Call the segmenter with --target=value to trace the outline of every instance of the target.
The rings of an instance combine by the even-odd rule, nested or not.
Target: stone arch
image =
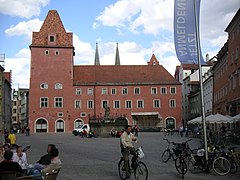
[[[168,129],[176,129],[176,119],[173,117],[168,117],[166,118],[165,119],[165,128]]]
[[[63,119],[57,119],[55,123],[55,132],[65,132],[65,123]]]
[[[115,119],[115,125],[119,126],[123,126],[124,127],[129,124],[129,120],[127,118],[123,117],[118,117],[120,118]]]
[[[35,132],[38,133],[47,133],[48,131],[48,121],[44,118],[38,118],[35,122]]]
[[[84,121],[81,119],[76,119],[74,122],[74,128],[76,128],[80,125],[84,124]]]

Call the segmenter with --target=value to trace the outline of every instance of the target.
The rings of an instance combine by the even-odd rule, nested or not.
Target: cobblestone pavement
[[[31,147],[27,152],[27,156],[29,164],[34,164],[42,155],[46,153],[46,148],[49,143],[55,143],[60,152],[60,157],[63,163],[63,165],[58,177],[58,180],[80,180],[78,179],[87,180],[120,180],[118,173],[117,164],[121,155],[119,143],[119,138],[91,138],[93,139],[76,137],[69,133],[60,133],[58,134],[31,134],[31,136],[26,136],[23,134],[17,134],[17,143],[25,146],[30,145]],[[135,147],[143,146],[145,156],[143,160],[147,165],[149,172],[149,180],[164,180],[181,179],[181,176],[177,172],[174,166],[174,162],[171,160],[167,163],[162,163],[160,156],[166,146],[166,142],[163,142],[164,134],[160,132],[140,132],[137,143],[135,143]],[[185,176],[184,180],[205,180],[209,179],[214,180],[224,180],[226,179],[231,180],[240,179],[240,170],[235,174],[230,174],[226,176],[219,176],[212,172],[209,174],[202,173],[196,174],[191,174],[189,171]],[[177,135],[166,136],[170,141],[182,142],[188,139]],[[190,142],[190,146],[197,147],[198,139],[194,139]]]

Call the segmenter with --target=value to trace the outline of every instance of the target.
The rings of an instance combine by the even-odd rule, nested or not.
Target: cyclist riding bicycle
[[[132,160],[132,166],[134,166],[134,164],[137,158],[136,151],[132,143],[132,141],[136,141],[138,139],[131,133],[132,129],[132,126],[128,125],[126,125],[125,129],[121,136],[120,135],[120,140],[121,152],[123,156],[124,161],[124,165],[126,172],[126,177],[129,178],[130,176],[129,158],[130,153],[131,154],[133,155]]]

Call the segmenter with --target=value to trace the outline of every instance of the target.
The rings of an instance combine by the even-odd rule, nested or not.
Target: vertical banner
[[[175,0],[174,5],[174,40],[176,53],[178,58],[182,65],[183,64],[198,64],[198,62],[197,41],[201,42],[200,41],[200,38],[196,38],[196,32],[195,13],[198,17],[198,22],[197,22],[199,25],[200,4],[200,0]],[[205,62],[202,56],[201,50],[200,48],[199,54],[200,52],[201,61],[204,65],[206,63]],[[196,6],[194,11],[194,8],[195,4]],[[195,12],[196,9],[196,14]]]

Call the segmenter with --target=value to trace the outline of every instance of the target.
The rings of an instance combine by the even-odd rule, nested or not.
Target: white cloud
[[[20,17],[23,18],[29,18],[33,16],[37,16],[40,14],[41,10],[41,8],[46,6],[49,2],[49,0],[1,0],[0,3],[0,13],[7,15]]]
[[[18,89],[18,87],[23,88],[29,88],[30,67],[30,50],[28,49],[21,49],[14,58],[6,58],[5,61],[5,71],[8,72],[11,70],[12,72],[12,88]]]
[[[5,30],[5,34],[8,36],[24,36],[28,39],[27,40],[31,41],[32,37],[32,32],[35,31],[39,31],[42,25],[43,21],[42,21],[38,19],[34,19],[26,22],[24,21],[20,22],[16,25],[15,26],[13,25],[9,28]]]
[[[113,4],[112,4],[105,8],[95,20],[94,25],[95,28],[99,28],[102,26],[106,26],[115,27],[117,31],[123,33],[126,29],[134,33],[139,34],[161,35],[165,32],[173,33],[174,0],[152,0],[151,2],[144,0],[120,0]],[[201,1],[200,27],[201,39],[204,43],[201,44],[205,46],[202,48],[207,48],[208,46],[216,48],[221,48],[227,40],[227,33],[224,33],[224,30],[234,15],[237,11],[239,7],[239,0],[230,0],[226,2],[225,0],[212,0],[210,1]]]

